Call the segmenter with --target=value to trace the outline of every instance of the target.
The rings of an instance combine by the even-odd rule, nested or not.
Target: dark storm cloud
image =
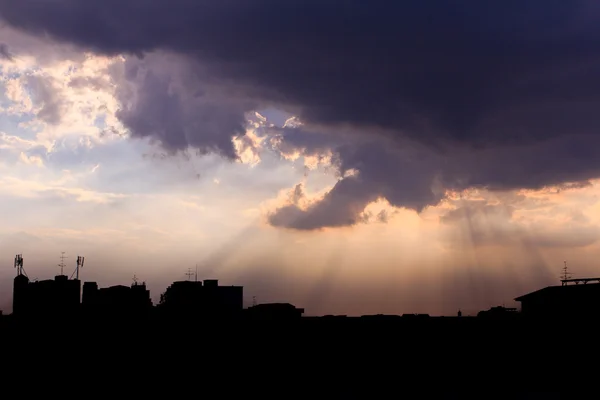
[[[594,133],[600,126],[597,110],[600,93],[599,57],[600,25],[596,23],[599,9],[593,0],[573,0],[464,2],[441,0],[434,3],[348,0],[287,0],[226,1],[72,0],[0,0],[0,15],[11,25],[108,53],[137,52],[165,49],[194,55],[212,67],[212,73],[254,85],[260,94],[298,108],[302,119],[311,122],[374,125],[402,132],[424,141],[436,142],[446,139],[480,145],[496,142],[531,140],[573,132]]]
[[[149,138],[158,142],[171,154],[181,150],[194,149],[203,154],[216,153],[232,160],[237,157],[231,138],[245,135],[247,123],[246,113],[256,107],[256,102],[227,93],[228,85],[216,87],[200,66],[170,54],[151,54],[142,59],[130,58],[110,69],[110,74],[116,89],[116,96],[122,106],[115,114],[135,137]]]
[[[443,190],[436,190],[436,186],[442,177],[444,159],[438,154],[416,146],[398,148],[380,140],[367,142],[348,143],[332,148],[335,154],[334,159],[341,177],[321,201],[311,204],[306,210],[293,202],[276,210],[269,217],[270,223],[275,226],[283,226],[301,230],[310,230],[327,227],[351,226],[364,220],[362,212],[368,204],[381,198],[385,198],[394,206],[410,208],[420,211],[426,206],[437,204],[444,196]],[[310,155],[320,147],[307,147],[302,149]]]
[[[474,187],[503,191],[517,188],[540,189],[561,182],[569,182],[565,184],[559,184],[557,190],[577,189],[589,185],[589,180],[600,176],[600,146],[596,135],[572,135],[528,145],[509,145],[472,151],[457,147],[450,151],[440,153],[415,143],[405,142],[398,146],[382,140],[348,142],[337,146],[331,141],[335,161],[341,177],[353,170],[360,172],[356,175],[340,179],[321,201],[303,209],[296,204],[285,205],[269,216],[272,225],[304,230],[310,230],[330,226],[351,226],[361,221],[361,212],[370,202],[385,197],[393,206],[410,208],[421,212],[425,207],[438,204],[445,196],[445,190],[463,190]],[[283,145],[287,152],[289,147],[296,146],[307,155],[318,154],[322,146],[319,141],[311,141],[302,148],[299,144]],[[291,138],[303,137],[299,134],[287,133],[282,143]],[[520,202],[519,207],[527,207],[526,203]]]
[[[157,139],[170,151],[190,146],[235,157],[230,140],[244,131],[244,113],[258,106],[276,106],[297,114],[306,126],[288,132],[277,146],[282,151],[315,155],[331,149],[341,176],[351,168],[360,171],[358,175],[340,180],[322,201],[304,210],[293,204],[271,216],[271,223],[305,229],[358,223],[363,206],[382,196],[395,205],[419,210],[444,198],[444,190],[481,186],[493,189],[536,188],[552,184],[583,181],[600,176],[600,112],[600,7],[595,0],[539,0],[402,2],[350,0],[268,0],[172,1],[146,0],[0,0],[0,16],[11,26],[107,54],[128,53],[146,57],[128,59],[129,70],[118,79],[119,98],[124,105],[118,116],[135,135]],[[305,129],[331,131],[336,128],[362,133],[362,140],[341,135],[306,135]],[[161,63],[151,57],[165,53],[180,54],[177,60]]]

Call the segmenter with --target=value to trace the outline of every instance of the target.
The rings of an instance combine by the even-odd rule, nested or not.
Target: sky
[[[565,260],[574,277],[599,276],[600,159],[600,6],[595,0],[462,2],[438,0],[431,6],[416,2],[305,0],[197,0],[0,0],[0,259],[0,309],[11,310],[14,255],[22,253],[29,278],[48,279],[59,273],[60,252],[65,252],[68,275],[74,271],[77,255],[86,256],[81,278],[106,286],[131,283],[133,276],[147,283],[155,302],[169,284],[198,269],[198,279],[219,279],[222,285],[244,285],[245,303],[288,302],[305,309],[308,315],[428,313],[434,315],[472,314],[496,305],[514,306],[517,295],[558,283]]]

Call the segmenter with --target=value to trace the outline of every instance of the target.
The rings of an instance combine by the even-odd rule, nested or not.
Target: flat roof
[[[549,286],[527,294],[518,297],[513,300],[520,302],[527,299],[535,296],[546,295],[552,295],[560,293],[571,293],[577,290],[579,291],[586,290],[600,290],[600,283],[594,283],[590,284],[579,284],[569,285],[553,286]]]

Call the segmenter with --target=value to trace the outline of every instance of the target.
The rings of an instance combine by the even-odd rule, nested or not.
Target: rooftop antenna
[[[195,276],[195,282],[197,282],[198,274],[197,275],[198,270],[198,266],[196,263]]]
[[[17,270],[17,276],[23,275],[27,276],[27,274],[25,272],[23,265],[23,258],[21,254],[15,255],[14,266]]]
[[[65,252],[61,252],[61,262],[57,265],[61,267],[61,272],[60,274],[62,277],[64,268],[66,266],[64,262],[65,258],[68,258],[65,256]]]
[[[133,285],[136,286],[138,281],[138,279],[136,275],[134,273],[133,279],[132,277],[133,283]]]
[[[78,256],[77,259],[76,269],[74,272],[75,277],[76,275],[76,280],[79,280],[79,272],[80,268],[83,268],[84,264],[84,260],[85,258],[81,256]],[[73,277],[73,273],[71,277],[71,278]]]
[[[567,284],[566,280],[571,279],[572,275],[568,272],[567,263],[568,262],[564,261],[564,267],[562,268],[563,274],[562,272],[561,278],[563,286]]]
[[[195,275],[191,272],[191,268],[188,268],[188,272],[184,275],[188,276],[188,281],[190,281],[192,275]]]
[[[256,300],[256,296],[253,296],[253,299],[252,306],[256,306],[257,304]]]

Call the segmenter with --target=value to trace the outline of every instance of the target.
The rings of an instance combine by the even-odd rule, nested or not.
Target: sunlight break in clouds
[[[119,62],[120,58],[112,59],[89,54],[80,62],[67,61],[57,62],[44,66],[35,65],[33,60],[21,63],[3,63],[3,81],[5,86],[6,98],[11,102],[4,110],[6,115],[24,119],[19,125],[35,132],[37,144],[46,146],[50,151],[55,142],[70,136],[78,136],[80,144],[89,146],[113,137],[104,134],[108,131],[117,134],[124,132],[122,125],[115,117],[115,113],[119,106],[114,97],[114,90],[107,71],[114,63]]]

